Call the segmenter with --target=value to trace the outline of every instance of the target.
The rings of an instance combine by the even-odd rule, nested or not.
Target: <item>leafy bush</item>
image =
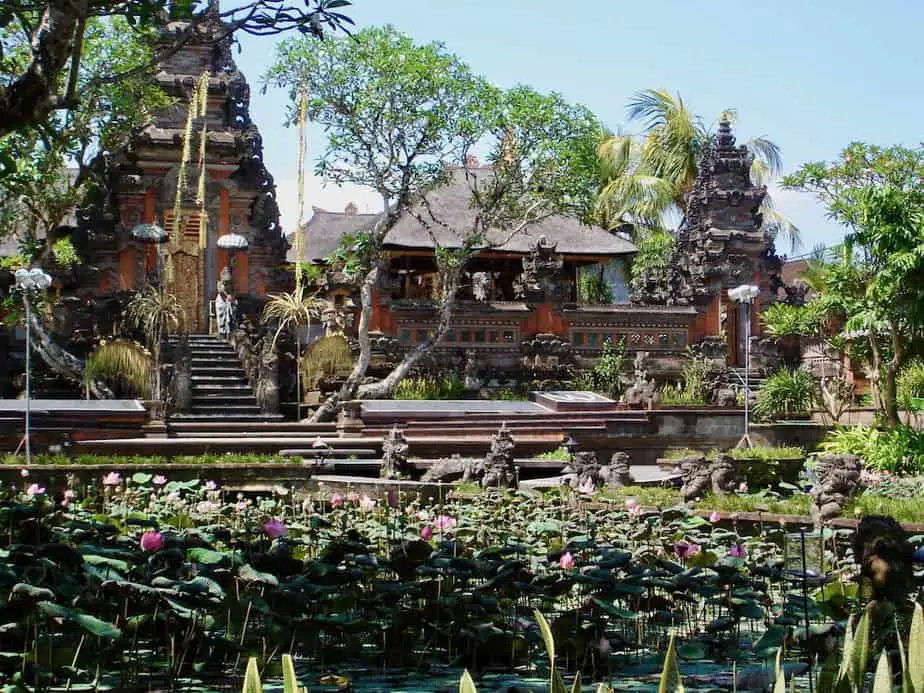
[[[822,314],[811,304],[803,306],[795,306],[778,302],[769,306],[761,311],[761,320],[767,334],[777,338],[788,337],[813,336],[818,332]]]
[[[708,359],[701,355],[695,354],[688,351],[687,357],[682,367],[681,372],[680,382],[663,386],[660,391],[661,403],[669,405],[707,405],[711,399],[710,375],[712,374],[712,367]]]
[[[612,291],[602,275],[602,268],[592,267],[580,272],[578,283],[578,299],[580,303],[598,305],[611,304],[613,301]]]
[[[409,377],[401,381],[395,389],[392,399],[423,400],[436,400],[459,399],[464,393],[465,389],[463,381],[456,373],[441,377]]]
[[[758,393],[754,409],[755,416],[764,420],[775,420],[810,413],[816,398],[816,384],[813,376],[808,371],[800,369],[780,369],[765,380]]]
[[[559,461],[565,462],[570,461],[570,454],[565,447],[560,447],[550,451],[536,455],[536,459]]]
[[[621,340],[615,345],[610,339],[606,339],[603,344],[601,355],[598,361],[591,370],[582,372],[573,381],[571,386],[575,389],[593,391],[616,400],[620,398],[624,391],[625,387],[622,377],[626,362],[626,354],[625,343]]]
[[[916,359],[905,365],[897,377],[898,402],[902,409],[909,411],[916,411],[922,408],[918,400],[924,397],[924,361]]]
[[[857,426],[840,428],[828,434],[820,446],[823,452],[835,454],[854,454],[861,458],[868,468],[878,471],[885,471],[895,474],[908,474],[924,472],[924,431],[916,430],[904,424],[893,429],[883,430],[872,427]]]

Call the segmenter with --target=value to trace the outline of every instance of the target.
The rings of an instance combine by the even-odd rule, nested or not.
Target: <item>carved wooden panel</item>
[[[172,255],[173,267],[173,280],[168,289],[177,299],[184,312],[186,329],[190,333],[198,333],[204,331],[201,324],[203,299],[201,290],[202,274],[201,260],[198,256],[179,251]]]

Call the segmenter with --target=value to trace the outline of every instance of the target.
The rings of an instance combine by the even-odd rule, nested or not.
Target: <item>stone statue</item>
[[[380,478],[394,480],[407,479],[411,477],[408,461],[408,443],[402,431],[395,425],[386,436],[383,443],[383,456],[380,471]]]
[[[488,273],[484,272],[476,272],[472,274],[472,286],[473,298],[479,302],[485,302],[488,300],[491,281]]]
[[[609,466],[605,469],[605,484],[609,486],[620,487],[633,485],[635,481],[631,473],[629,455],[623,451],[618,451],[612,454]]]
[[[815,473],[815,483],[810,493],[813,499],[812,515],[816,527],[820,528],[825,522],[841,514],[847,502],[860,488],[862,465],[859,459],[850,453],[840,455],[822,455],[817,459]]]
[[[592,451],[581,451],[575,453],[571,462],[565,467],[563,475],[567,478],[569,485],[589,493],[594,491],[603,486],[603,479],[601,473],[601,468],[596,453]]]
[[[705,496],[711,489],[711,476],[708,462],[704,454],[682,458],[678,462],[681,471],[682,483],[680,493],[684,502],[689,502]]]
[[[543,235],[537,241],[530,251],[530,255],[522,260],[523,271],[521,277],[521,282],[524,288],[524,296],[529,300],[542,300],[558,298],[560,293],[559,280],[564,263],[563,258],[556,252],[557,244],[550,242],[547,237]]]
[[[466,391],[473,392],[479,391],[483,385],[483,381],[478,376],[478,364],[475,350],[469,349],[465,352],[464,381],[464,386]]]
[[[481,480],[484,475],[484,459],[462,458],[459,454],[454,454],[450,458],[437,461],[421,478],[421,482],[444,482]]]
[[[646,367],[648,352],[637,352],[634,361],[634,379],[632,384],[626,392],[626,401],[630,407],[639,408],[652,408],[658,401],[658,392],[654,379],[649,380]]]
[[[491,445],[484,462],[484,470],[481,484],[483,488],[495,487],[516,488],[517,482],[515,460],[513,454],[515,442],[506,424],[502,423],[501,427],[492,438]]]
[[[736,483],[733,458],[726,453],[719,453],[710,466],[710,477],[712,493],[715,495],[723,495],[734,490]]]

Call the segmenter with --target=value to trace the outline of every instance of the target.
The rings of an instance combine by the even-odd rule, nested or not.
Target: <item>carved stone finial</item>
[[[351,201],[345,206],[344,213],[351,216],[358,214],[358,208],[356,204]]]
[[[472,154],[468,154],[465,158],[465,168],[479,168],[481,164],[479,160],[476,156]]]
[[[735,138],[732,132],[731,124],[726,114],[723,114],[718,127],[718,132],[716,138],[717,145],[722,148],[730,148],[735,146]]]
[[[484,461],[484,475],[481,480],[482,488],[497,487],[515,488],[517,483],[515,463],[513,453],[515,442],[505,422],[496,434],[492,437],[491,446]]]

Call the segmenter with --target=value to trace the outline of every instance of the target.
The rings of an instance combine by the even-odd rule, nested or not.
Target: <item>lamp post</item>
[[[563,447],[567,450],[569,457],[569,465],[573,467],[574,460],[575,454],[579,445],[575,439],[569,434],[563,442]]]
[[[159,225],[152,223],[143,223],[135,226],[131,229],[130,233],[133,238],[143,244],[149,245],[153,245],[158,248],[157,255],[157,281],[159,286],[162,280],[162,273],[163,257],[159,249],[169,238],[168,233]]]
[[[750,394],[749,387],[750,353],[751,313],[752,302],[761,293],[758,286],[744,284],[728,291],[728,296],[739,304],[739,309],[743,308],[745,312],[745,363],[744,386],[745,393],[744,400],[744,435],[738,445],[746,445],[749,449],[752,445],[749,435],[749,406]]]
[[[23,293],[25,308],[26,344],[25,365],[25,432],[15,454],[24,446],[27,464],[31,464],[31,443],[30,439],[31,409],[31,307],[29,294],[34,291],[44,291],[51,285],[52,279],[47,273],[38,268],[28,269],[20,269],[15,272],[15,288]]]

